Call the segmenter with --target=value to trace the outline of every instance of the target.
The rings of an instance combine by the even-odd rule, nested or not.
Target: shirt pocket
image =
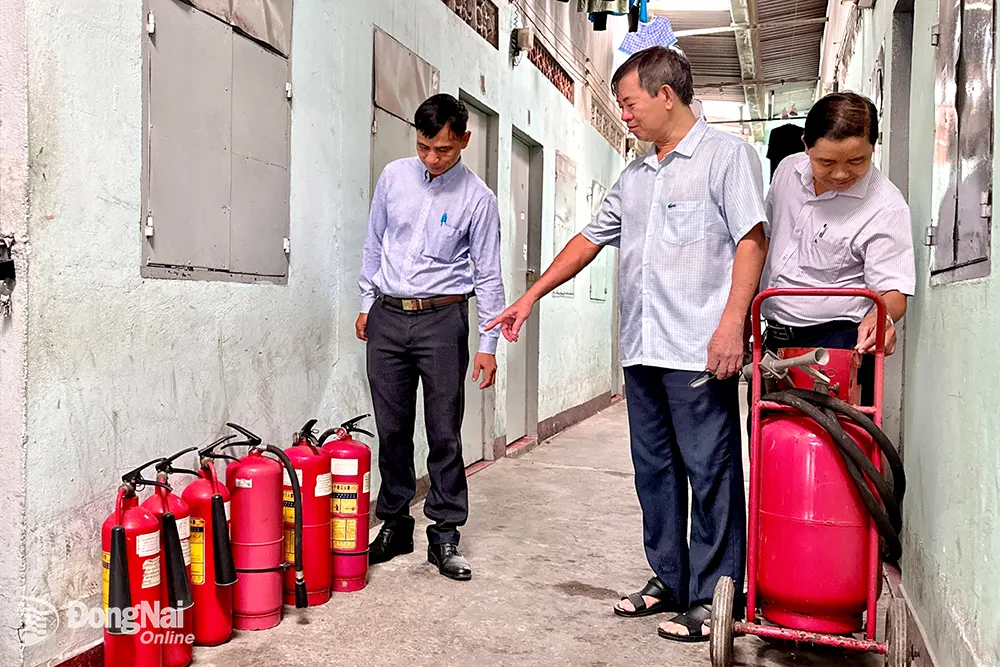
[[[662,220],[662,238],[665,244],[671,246],[685,246],[700,242],[705,238],[707,225],[707,207],[706,203],[694,200],[688,201],[679,201],[661,204],[660,216]]]
[[[442,262],[453,262],[459,250],[461,243],[465,236],[464,230],[454,228],[445,223],[429,225],[427,232],[423,255]]]
[[[800,247],[799,258],[799,268],[802,274],[820,286],[835,284],[838,280],[844,265],[849,245],[846,240],[822,236],[817,236],[813,238],[804,239]]]

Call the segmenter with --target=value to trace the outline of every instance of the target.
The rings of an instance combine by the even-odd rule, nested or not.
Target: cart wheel
[[[712,667],[730,667],[733,663],[734,639],[734,616],[733,612],[735,593],[734,579],[723,575],[718,582],[714,591],[713,604],[713,614],[709,644],[711,663]]]
[[[890,600],[887,612],[886,630],[887,652],[885,667],[909,667],[912,659],[912,652],[908,636],[907,611],[905,601],[898,598]]]

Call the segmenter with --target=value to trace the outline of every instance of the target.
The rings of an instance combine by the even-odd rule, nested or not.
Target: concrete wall
[[[1,502],[16,513],[0,519],[0,546],[5,555],[0,582],[5,592],[19,588],[17,566],[6,567],[7,546],[17,545],[17,509],[26,503],[27,594],[63,609],[71,599],[100,603],[99,532],[123,469],[181,447],[205,443],[221,432],[225,421],[239,422],[281,445],[304,420],[316,416],[326,423],[370,410],[363,345],[354,338],[353,324],[358,312],[357,276],[369,202],[372,30],[376,24],[441,70],[441,91],[457,94],[460,88],[500,115],[498,191],[504,238],[509,239],[511,127],[531,137],[545,150],[543,265],[551,260],[555,150],[578,162],[580,227],[589,217],[584,193],[595,176],[610,186],[623,160],[526,59],[512,72],[504,50],[496,51],[437,0],[372,0],[360,3],[297,0],[294,19],[291,190],[291,267],[287,286],[140,279],[141,69],[141,3],[124,0],[75,0],[69,3],[27,0],[27,77],[32,95],[27,114],[31,247],[29,283],[20,286],[12,325],[3,325]],[[591,303],[584,272],[575,299],[551,299],[541,307],[541,420],[610,390],[611,302]],[[70,631],[64,622],[54,636],[27,649],[25,664],[41,664],[100,641],[97,629]],[[0,664],[19,664],[11,637],[10,595],[0,606]],[[20,476],[18,433],[26,433],[26,480],[7,485],[7,475]],[[4,224],[17,218],[18,193],[7,191],[3,180]],[[503,432],[504,344],[497,400],[498,434]],[[513,24],[513,8],[501,2],[501,44]],[[8,98],[4,89],[4,158],[17,128],[7,126]],[[26,378],[16,371],[27,329]],[[0,76],[16,75],[17,63],[4,57]],[[418,474],[423,474],[425,447],[417,452]],[[504,266],[509,269],[510,248],[504,244]],[[22,254],[18,271],[29,268]]]
[[[1000,288],[995,277],[932,287],[929,276],[930,249],[923,245],[923,228],[932,218],[931,186],[934,155],[934,49],[930,45],[932,26],[937,22],[934,0],[915,1],[910,113],[908,123],[886,128],[889,133],[909,133],[909,195],[917,254],[918,288],[906,318],[906,349],[903,426],[904,456],[908,485],[904,507],[903,588],[928,636],[936,664],[946,667],[1000,666],[1000,544],[1000,448],[1000,414],[995,408],[1000,351],[988,343],[1000,322]],[[847,87],[870,93],[869,78],[882,38],[890,36],[893,2],[881,2],[864,15],[863,30],[850,65]],[[1000,236],[993,232],[992,256],[1000,252]],[[994,193],[999,165],[994,157]],[[893,51],[887,37],[886,56]]]
[[[12,295],[13,311],[11,319],[0,319],[0,505],[4,510],[0,515],[0,592],[0,665],[20,665],[22,661],[21,622],[21,605],[25,582],[24,545],[25,500],[24,496],[26,353],[27,333],[27,265],[30,254],[26,228],[28,163],[27,142],[27,64],[24,4],[23,0],[0,3],[0,238],[12,239],[17,282]]]

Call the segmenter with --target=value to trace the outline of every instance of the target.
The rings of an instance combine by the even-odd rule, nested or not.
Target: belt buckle
[[[420,303],[421,303],[419,299],[402,299],[401,302],[403,310],[409,312],[416,311],[420,310]]]

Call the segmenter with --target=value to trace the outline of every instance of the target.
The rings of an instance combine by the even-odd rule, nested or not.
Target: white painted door
[[[475,299],[471,299],[469,306],[469,338],[470,368],[466,378],[466,404],[462,431],[464,464],[468,465],[483,459],[486,450],[485,425],[484,415],[485,409],[484,391],[479,388],[479,382],[472,382],[472,360],[479,349],[478,313]],[[489,117],[474,107],[468,105],[469,117],[468,129],[471,133],[470,143],[463,153],[462,159],[466,166],[488,183],[489,158],[488,145]]]
[[[511,189],[513,222],[511,226],[513,235],[511,257],[513,279],[509,299],[510,303],[524,294],[528,286],[528,240],[531,148],[515,137],[512,144]],[[521,336],[521,342],[507,346],[508,355],[507,360],[508,370],[506,412],[506,433],[508,445],[529,433],[527,401],[529,345],[526,339],[527,326]]]

